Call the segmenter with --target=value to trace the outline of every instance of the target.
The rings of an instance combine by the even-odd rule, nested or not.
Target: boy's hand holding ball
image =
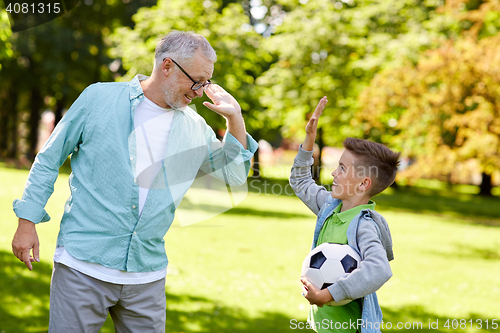
[[[303,296],[308,300],[311,305],[315,304],[320,307],[324,305],[333,301],[333,299],[330,293],[326,288],[322,290],[316,287],[305,278],[302,276],[301,281],[303,285],[302,292]]]

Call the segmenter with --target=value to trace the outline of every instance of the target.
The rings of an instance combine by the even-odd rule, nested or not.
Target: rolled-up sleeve
[[[208,157],[201,166],[201,170],[210,174],[216,178],[232,186],[238,186],[245,183],[250,169],[250,161],[253,155],[258,148],[258,144],[247,132],[247,149],[231,134],[227,131],[222,143],[216,138],[214,133],[210,130],[207,136],[207,143],[209,148]]]
[[[244,162],[249,162],[258,148],[258,144],[248,133],[246,134],[247,142],[247,149],[245,149],[241,143],[228,131],[227,131],[224,137],[223,141],[228,143],[237,145],[240,149],[240,153],[234,161],[236,164],[240,164]]]

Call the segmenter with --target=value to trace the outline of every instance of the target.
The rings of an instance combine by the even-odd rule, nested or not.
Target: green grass
[[[285,180],[267,179],[260,181],[250,180],[250,192],[243,202],[234,209],[209,220],[185,227],[175,223],[165,238],[170,263],[167,278],[167,332],[295,332],[290,327],[290,320],[306,321],[308,304],[300,294],[299,276],[302,260],[309,251],[315,219],[312,213],[287,189]],[[428,323],[439,321],[437,332],[493,332],[491,319],[500,319],[497,302],[500,298],[500,201],[498,197],[486,198],[439,188],[414,188],[402,187],[398,190],[390,189],[375,198],[378,209],[390,223],[396,258],[391,264],[395,276],[377,293],[386,320],[395,326],[388,331],[429,331]],[[21,196],[28,171],[0,168],[0,229],[0,332],[47,332],[49,287],[53,253],[64,202],[69,194],[67,175],[62,174],[56,183],[55,191],[46,208],[53,220],[37,226],[41,244],[41,261],[31,273],[12,255],[10,243],[17,225],[16,218],[11,208],[12,200]],[[452,318],[471,320],[483,319],[483,329],[448,329],[444,327],[446,320]],[[421,322],[423,329],[398,330],[394,327],[399,323]],[[100,332],[114,332],[109,320]],[[490,324],[490,330],[485,328],[487,318]]]

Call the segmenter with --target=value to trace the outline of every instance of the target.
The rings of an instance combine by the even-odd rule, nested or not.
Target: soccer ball
[[[337,282],[340,278],[345,276],[357,268],[361,259],[354,249],[347,245],[332,243],[323,243],[312,250],[306,257],[303,263],[301,275],[316,287],[320,289],[324,289]],[[352,301],[347,299],[339,302],[333,301],[325,305],[340,306],[348,303]]]

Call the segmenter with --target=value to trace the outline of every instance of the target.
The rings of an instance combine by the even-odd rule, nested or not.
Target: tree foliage
[[[293,5],[291,1],[281,1],[284,5],[293,7],[275,34],[266,40],[264,47],[280,59],[257,81],[262,88],[261,101],[273,118],[282,120],[284,134],[291,137],[303,135],[307,114],[313,111],[316,104],[322,96],[326,95],[329,101],[320,124],[324,129],[326,144],[339,145],[346,136],[360,136],[361,132],[359,128],[350,126],[350,120],[358,106],[358,97],[363,88],[369,83],[375,73],[385,68],[397,66],[407,59],[417,62],[419,52],[435,45],[446,38],[455,34],[457,30],[455,23],[448,15],[437,15],[438,2],[413,0],[400,1],[390,0],[382,0],[375,2],[313,0]]]
[[[477,43],[469,38],[461,40],[455,43],[449,42],[439,49],[427,52],[416,66],[407,66],[389,70],[377,75],[361,98],[362,109],[356,120],[364,122],[363,130],[366,136],[401,147],[406,154],[419,159],[415,168],[421,175],[434,176],[448,173],[453,169],[456,162],[472,158],[479,159],[485,172],[491,174],[500,162],[500,71],[497,65],[500,60],[500,35],[483,39]]]
[[[107,54],[106,39],[114,27],[129,24],[131,15],[140,6],[150,4],[151,0],[141,0],[131,4],[116,0],[88,0],[80,3],[73,10],[54,20],[27,30],[10,34],[8,28],[0,30],[1,88],[0,100],[2,119],[0,130],[0,157],[16,158],[25,153],[31,160],[36,154],[38,122],[43,109],[50,108],[56,113],[56,119],[60,119],[64,109],[68,108],[86,86],[97,81],[113,81],[113,73],[109,67],[111,60]],[[4,28],[8,21],[4,17],[3,11],[0,23]],[[18,145],[24,150],[18,152]]]
[[[9,21],[8,17],[7,12],[3,11],[0,14],[0,61],[2,61],[13,56],[12,50],[11,49],[12,47],[9,41],[11,34],[12,34],[9,28]],[[0,74],[2,67],[0,64]]]
[[[417,162],[409,169],[409,174],[415,177],[425,176],[432,177],[450,174],[458,161],[477,160],[483,173],[490,176],[500,163],[500,68],[500,34],[489,35],[493,30],[498,28],[498,22],[494,22],[489,19],[498,13],[498,1],[486,2],[467,11],[463,1],[449,1],[442,10],[459,16],[460,25],[463,29],[461,36],[455,40],[451,39],[438,48],[423,53],[416,65],[408,63],[404,66],[386,70],[376,76],[360,97],[361,110],[350,124],[362,127],[364,136],[400,147],[406,155],[414,158]]]

